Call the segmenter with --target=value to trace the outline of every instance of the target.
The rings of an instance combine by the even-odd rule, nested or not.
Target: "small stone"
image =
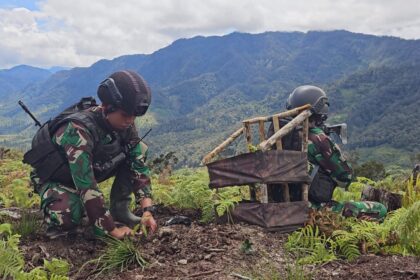
[[[179,241],[177,240],[179,239],[175,239],[171,244],[174,248],[175,247],[177,246]]]
[[[182,259],[177,262],[182,265],[185,265],[189,262],[185,259]]]
[[[204,260],[209,260],[214,256],[212,254],[208,254],[204,256]]]
[[[32,258],[31,260],[34,265],[36,266],[38,263],[40,259],[40,257],[41,257],[39,253],[35,253]]]
[[[166,227],[161,227],[163,228],[160,228],[158,236],[160,237],[158,238],[161,238],[167,236],[172,236],[174,234],[174,230],[170,228]]]

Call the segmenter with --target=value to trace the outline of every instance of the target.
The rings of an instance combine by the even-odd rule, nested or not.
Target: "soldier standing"
[[[24,156],[24,161],[34,167],[31,178],[37,192],[41,197],[41,208],[48,226],[47,235],[51,238],[66,234],[80,224],[83,214],[87,215],[96,235],[110,235],[119,239],[131,233],[130,227],[141,222],[153,231],[157,229],[151,195],[151,185],[148,168],[144,162],[148,146],[140,141],[134,122],[135,118],[145,114],[151,102],[151,91],[142,77],[133,71],[117,71],[99,84],[97,94],[102,103],[99,107],[93,100],[84,99],[76,105],[67,109],[55,119],[44,124],[36,134],[32,143],[32,149]],[[98,188],[97,183],[105,180],[115,175],[110,196],[110,210],[105,205],[104,196]],[[141,218],[133,214],[129,209],[132,195],[134,193],[136,204],[142,208],[144,214]],[[127,226],[116,227],[115,220]]]

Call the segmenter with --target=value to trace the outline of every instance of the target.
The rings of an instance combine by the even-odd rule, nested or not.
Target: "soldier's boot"
[[[128,168],[123,164],[117,172],[115,179],[112,186],[110,197],[110,203],[111,205],[110,210],[111,214],[115,220],[119,222],[129,226],[133,226],[141,222],[141,218],[133,214],[130,209],[131,196],[132,192],[132,183],[130,179],[130,173]]]
[[[141,222],[141,218],[133,214],[130,209],[129,210],[130,206],[131,199],[130,195],[123,196],[119,195],[114,194],[116,193],[111,193],[111,198],[110,196],[111,204],[110,212],[115,221],[122,223],[128,226],[133,226]]]

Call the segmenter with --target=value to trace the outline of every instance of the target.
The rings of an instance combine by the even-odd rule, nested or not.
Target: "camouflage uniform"
[[[52,140],[67,158],[74,186],[68,186],[52,181],[45,182],[40,188],[41,203],[41,207],[44,212],[44,218],[48,225],[61,228],[67,230],[79,225],[82,217],[85,212],[90,222],[94,227],[95,233],[100,234],[107,234],[115,228],[114,220],[106,206],[103,195],[98,188],[92,164],[93,152],[95,148],[93,139],[91,133],[83,125],[71,121],[60,126],[53,136]],[[135,194],[136,201],[138,205],[143,197],[151,197],[151,190],[149,174],[149,169],[144,163],[144,152],[141,143],[138,143],[129,149],[126,160],[115,170],[116,178],[112,187],[114,191],[120,191],[115,189],[128,187],[130,192]],[[110,133],[102,136],[100,140],[102,144],[106,144],[114,139]],[[88,110],[102,110],[102,107],[94,107]],[[121,186],[122,181],[126,186]]]
[[[336,202],[331,209],[332,211],[342,213],[343,216],[347,217],[366,218],[378,220],[382,221],[386,216],[387,212],[387,208],[381,203],[373,201],[355,201],[357,202],[349,201],[351,202],[340,203]]]
[[[311,202],[320,203],[331,200],[334,189],[339,182],[347,186],[351,183],[353,176],[351,167],[342,156],[340,149],[325,133],[320,127],[314,127],[309,129],[308,158],[310,165],[310,173],[313,178],[309,192],[309,198]]]

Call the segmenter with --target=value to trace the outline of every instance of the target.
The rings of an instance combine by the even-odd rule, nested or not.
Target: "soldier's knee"
[[[44,214],[44,219],[48,225],[56,226],[65,229],[69,229],[74,227],[80,224],[82,213],[82,206],[78,197],[74,194],[61,190],[55,188],[51,188],[46,191],[43,195],[41,201],[41,208]]]

